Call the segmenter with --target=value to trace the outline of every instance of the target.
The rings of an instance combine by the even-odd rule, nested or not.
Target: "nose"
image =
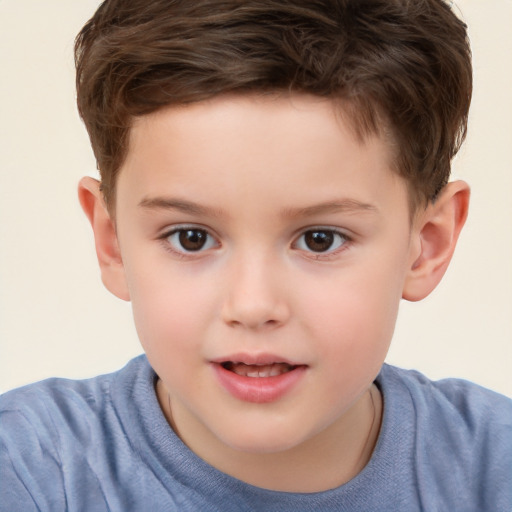
[[[274,329],[286,323],[290,315],[290,311],[282,271],[279,267],[266,259],[253,257],[242,260],[236,264],[230,273],[222,313],[223,319],[229,326],[257,330]]]

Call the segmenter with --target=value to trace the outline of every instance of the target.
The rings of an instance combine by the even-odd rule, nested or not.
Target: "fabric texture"
[[[51,379],[11,391],[0,397],[0,512],[58,511],[180,511],[267,511],[391,511],[510,512],[512,508],[512,400],[465,381],[452,379],[432,382],[419,373],[384,365],[376,382],[384,396],[384,415],[378,442],[371,459],[362,472],[345,485],[329,491],[305,494],[269,491],[248,485],[209,466],[186,447],[168,425],[159,407],[154,389],[156,377],[145,356],[140,356],[116,373],[81,381]]]

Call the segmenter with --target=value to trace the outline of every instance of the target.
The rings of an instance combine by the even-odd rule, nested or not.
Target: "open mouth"
[[[279,400],[293,390],[303,379],[306,374],[307,365],[297,364],[283,361],[271,355],[243,355],[239,357],[235,356],[229,360],[222,360],[212,361],[215,373],[222,387],[235,398],[246,402],[259,403],[267,403]]]
[[[297,366],[286,363],[277,363],[257,365],[258,364],[248,364],[237,362],[227,361],[220,364],[223,368],[236,374],[243,377],[260,378],[276,377],[289,372],[297,368]]]

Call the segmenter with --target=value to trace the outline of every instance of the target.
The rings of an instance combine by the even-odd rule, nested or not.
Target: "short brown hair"
[[[465,25],[443,0],[313,0],[299,4],[294,0],[105,0],[77,36],[75,47],[77,78],[78,108],[88,130],[102,180],[102,188],[107,204],[112,205],[117,174],[127,153],[130,126],[134,118],[145,115],[167,106],[200,101],[220,94],[283,91],[306,93],[341,100],[360,137],[379,132],[385,122],[395,143],[395,168],[406,179],[415,201],[432,201],[449,179],[451,162],[465,137],[472,87],[471,55]]]

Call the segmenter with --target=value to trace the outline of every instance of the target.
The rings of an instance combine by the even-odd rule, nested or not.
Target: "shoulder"
[[[453,378],[434,381],[417,371],[400,369],[386,364],[382,373],[391,389],[397,390],[401,387],[402,393],[401,399],[405,398],[403,392],[410,397],[418,414],[424,415],[428,418],[435,418],[440,421],[445,416],[458,424],[464,424],[469,431],[475,434],[483,430],[499,428],[512,428],[512,399],[466,380]]]
[[[77,380],[53,378],[24,386],[10,391],[0,396],[0,414],[2,418],[2,432],[4,436],[9,434],[16,435],[16,431],[11,425],[24,423],[43,428],[51,437],[54,426],[61,422],[69,424],[75,422],[77,413],[84,416],[97,414],[104,409],[110,398],[111,383],[116,374],[114,373],[89,379]]]
[[[424,496],[445,496],[459,504],[467,503],[467,510],[512,510],[512,488],[509,483],[512,472],[512,400],[504,396],[462,379],[447,379],[433,381],[416,371],[398,369],[386,365],[381,374],[385,404],[387,389],[388,401],[393,403],[394,423],[409,418],[412,442],[410,456],[417,475],[418,492]]]
[[[106,422],[113,406],[113,393],[118,400],[120,394],[130,394],[139,374],[149,368],[146,358],[141,356],[130,361],[125,367],[118,371],[88,379],[80,380],[53,378],[18,388],[7,392],[0,396],[0,439],[9,439],[13,442],[26,435],[28,430],[37,432],[39,438],[44,438],[45,442],[57,444],[67,437],[72,436],[76,439],[84,440],[94,432],[95,424]]]
[[[76,488],[72,478],[76,478],[78,487],[92,475],[91,469],[97,458],[97,452],[107,453],[118,427],[117,412],[113,404],[112,392],[118,380],[130,381],[143,362],[137,358],[120,371],[86,380],[50,379],[9,391],[0,397],[0,462],[3,482],[15,501],[9,502],[9,496],[3,497],[0,510],[9,503],[23,504],[23,510],[39,509],[58,510],[65,508],[69,487]],[[82,468],[78,473],[75,468]],[[68,472],[72,466],[73,473]]]
[[[34,415],[38,417],[51,416],[58,411],[65,419],[77,409],[83,414],[88,412],[97,413],[110,401],[112,387],[117,380],[134,380],[136,375],[147,367],[147,360],[143,355],[131,360],[124,368],[115,372],[97,376],[92,378],[79,380],[59,378],[51,378],[15,389],[0,395],[0,414],[5,415],[12,413],[18,413],[23,416],[30,417]]]

